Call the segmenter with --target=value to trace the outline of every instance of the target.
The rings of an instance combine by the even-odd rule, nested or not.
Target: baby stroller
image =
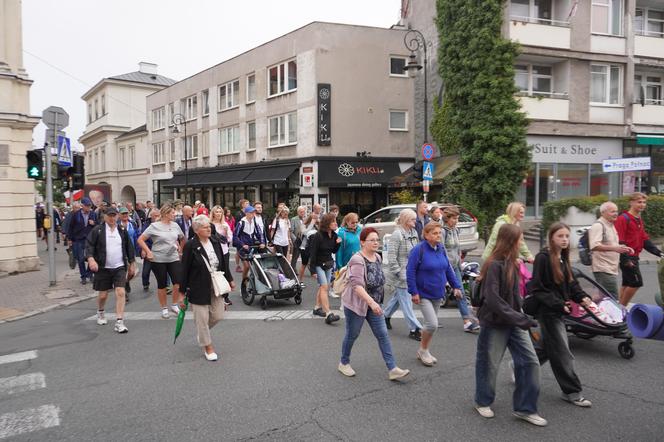
[[[635,353],[633,346],[633,337],[629,332],[626,319],[627,311],[608,291],[578,268],[573,268],[574,275],[583,289],[592,299],[596,306],[586,309],[571,301],[572,308],[570,314],[562,317],[567,331],[582,339],[591,339],[597,336],[608,336],[623,340],[618,346],[618,352],[624,359],[631,359]]]
[[[279,253],[273,253],[266,249],[262,251],[256,247],[252,247],[249,253],[240,258],[249,263],[249,270],[248,277],[241,282],[241,294],[243,302],[247,305],[251,305],[256,296],[260,296],[259,302],[262,309],[267,309],[267,297],[271,296],[275,299],[288,299],[293,298],[296,304],[301,304],[303,287],[286,257]]]

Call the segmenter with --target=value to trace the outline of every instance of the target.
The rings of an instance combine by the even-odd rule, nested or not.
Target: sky
[[[80,97],[103,78],[137,71],[139,61],[158,63],[158,73],[176,80],[180,80],[313,21],[323,21],[384,27],[398,23],[401,0],[244,0],[237,2],[218,0],[22,0],[24,66],[34,83],[31,88],[31,114],[41,116],[43,110],[50,106],[60,106],[70,115],[70,123],[65,130],[75,150],[83,150],[78,140],[85,128],[85,103]],[[33,146],[43,146],[45,127],[41,122],[33,132]]]

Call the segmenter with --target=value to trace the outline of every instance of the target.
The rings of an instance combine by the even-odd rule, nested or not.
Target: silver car
[[[377,210],[361,220],[362,228],[371,227],[376,229],[382,242],[391,235],[396,227],[396,220],[400,212],[404,209],[409,208],[415,211],[417,204],[404,204],[390,206]],[[463,252],[467,252],[478,247],[479,234],[477,228],[477,220],[472,214],[463,208],[457,205],[446,203],[429,204],[429,210],[435,205],[442,208],[454,206],[459,210],[460,214],[458,225],[460,236],[460,245]]]

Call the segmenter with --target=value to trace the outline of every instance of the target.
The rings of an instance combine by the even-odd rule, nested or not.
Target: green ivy
[[[440,40],[438,57],[440,66],[439,72],[445,86],[444,103],[442,107],[435,107],[431,130],[433,137],[446,154],[459,153],[461,162],[455,185],[450,188],[454,200],[471,210],[479,219],[483,235],[487,236],[495,218],[502,213],[513,198],[529,167],[530,151],[526,142],[527,120],[515,98],[516,88],[514,84],[514,62],[518,52],[518,45],[502,37],[503,11],[505,0],[437,0],[437,24]]]

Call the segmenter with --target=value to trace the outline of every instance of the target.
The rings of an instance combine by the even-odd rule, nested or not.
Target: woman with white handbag
[[[191,223],[195,234],[194,238],[185,244],[182,259],[182,281],[180,287],[180,291],[187,296],[192,307],[197,331],[197,338],[199,345],[203,347],[205,356],[208,361],[215,361],[219,359],[212,344],[210,329],[216,325],[223,316],[225,308],[222,295],[230,292],[235,286],[232,276],[226,265],[220,243],[211,236],[211,230],[209,218],[204,215],[197,215]]]

